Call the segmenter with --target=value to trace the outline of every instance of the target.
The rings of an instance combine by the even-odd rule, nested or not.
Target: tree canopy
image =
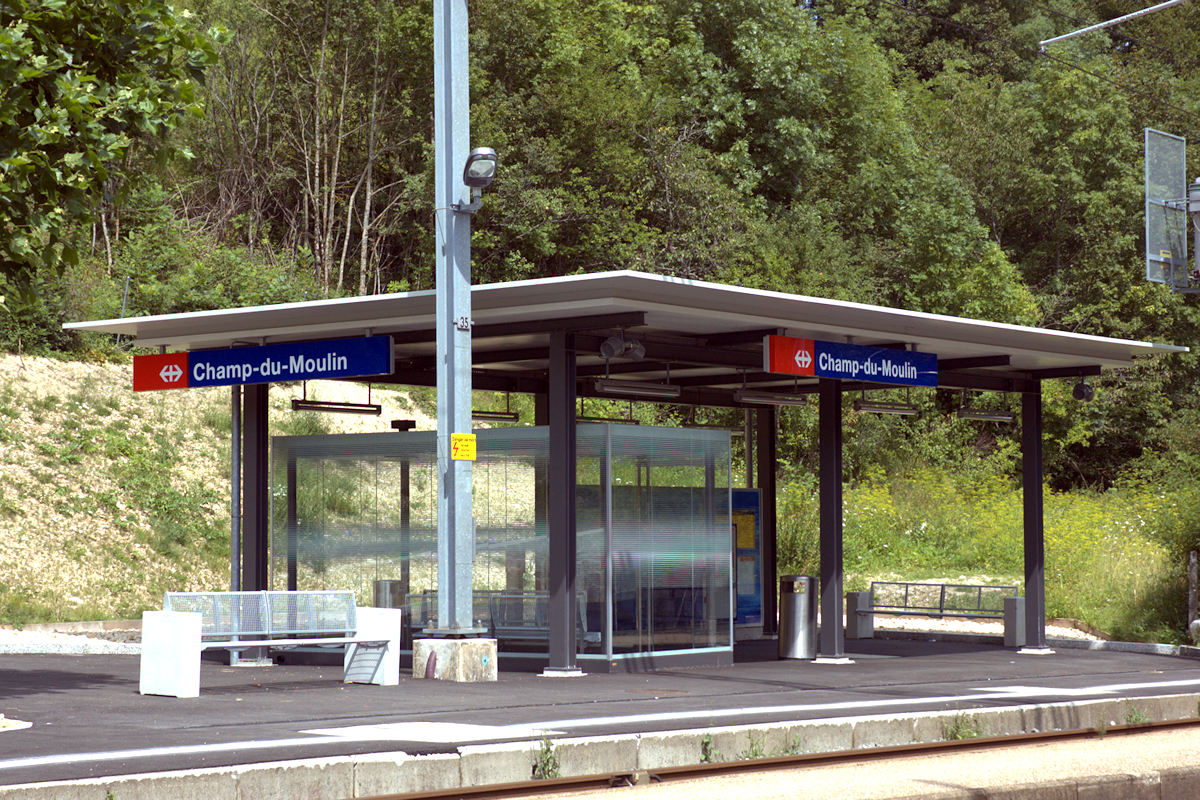
[[[39,269],[77,260],[77,250],[66,232],[90,216],[95,202],[112,189],[113,166],[121,163],[138,143],[161,143],[186,114],[200,115],[202,106],[196,87],[216,55],[213,41],[195,30],[188,11],[177,11],[160,0],[96,0],[84,3],[61,0],[6,0],[0,6],[0,232],[0,275],[27,296]]]
[[[483,282],[626,268],[1023,324],[1187,344],[1197,332],[1196,300],[1143,281],[1140,133],[1146,125],[1196,139],[1200,117],[1200,11],[1186,4],[1038,52],[1037,41],[1133,10],[1134,0],[931,0],[918,4],[870,0],[471,0],[472,143],[497,148],[503,166],[473,223],[473,280]],[[5,341],[71,346],[48,333],[61,317],[139,312],[432,287],[432,16],[426,0],[196,0],[186,12],[155,2],[12,0],[1,6],[0,203],[5,278],[31,288],[33,306],[0,325]],[[1177,420],[1197,412],[1197,358],[1190,355],[1105,375],[1096,402],[1082,410],[1055,389],[1047,393],[1050,472],[1061,485],[1108,485],[1146,454],[1184,440]],[[937,431],[925,457],[962,460],[964,453],[1001,453],[1014,429]],[[154,162],[139,144],[196,154],[190,161]],[[790,433],[801,448],[807,425],[801,413]],[[230,31],[218,42],[198,31],[211,26]],[[135,191],[120,192],[134,174],[146,179]],[[84,260],[57,274],[78,249]]]

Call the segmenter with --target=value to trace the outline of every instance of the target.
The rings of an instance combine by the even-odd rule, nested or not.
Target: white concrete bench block
[[[180,697],[199,697],[200,669],[202,614],[193,612],[161,611],[144,611],[142,621],[142,640],[139,687],[139,693]]]
[[[378,685],[398,685],[400,665],[400,639],[403,622],[403,610],[361,607],[356,610],[356,638],[363,640],[386,640],[386,648],[375,645],[348,644],[346,648],[344,663],[344,683],[370,683]]]

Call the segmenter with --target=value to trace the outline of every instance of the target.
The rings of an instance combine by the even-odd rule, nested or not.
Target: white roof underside
[[[765,291],[625,271],[472,286],[472,317],[476,326],[644,311],[647,328],[685,336],[708,337],[725,333],[774,328],[792,336],[858,344],[903,343],[943,359],[1007,355],[1010,369],[1039,370],[1085,366],[1127,367],[1135,357],[1187,351],[1186,347],[1117,339]],[[435,292],[426,291],[158,316],[70,323],[64,328],[122,334],[139,345],[177,350],[222,348],[236,345],[296,341],[427,330],[435,327]],[[413,345],[412,353],[429,354],[428,345]]]

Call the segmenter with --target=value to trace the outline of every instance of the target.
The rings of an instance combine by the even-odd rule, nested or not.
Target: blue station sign
[[[286,381],[373,376],[391,374],[393,367],[393,347],[390,335],[304,342],[140,356],[135,357],[133,388],[137,391],[213,386],[256,384]]]
[[[782,336],[769,335],[764,338],[764,370],[768,372],[900,385],[936,387],[938,383],[937,354],[880,347],[875,347]]]

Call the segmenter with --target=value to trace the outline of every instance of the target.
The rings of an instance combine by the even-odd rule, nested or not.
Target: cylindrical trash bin
[[[381,579],[374,581],[374,606],[380,608],[403,608],[405,601],[404,582],[396,579]]]
[[[810,576],[789,575],[780,577],[779,626],[778,653],[780,659],[815,659],[817,650],[817,612],[816,579]]]

